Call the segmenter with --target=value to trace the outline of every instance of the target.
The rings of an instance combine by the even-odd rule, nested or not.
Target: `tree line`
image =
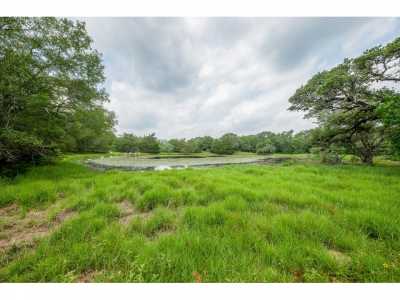
[[[125,134],[116,138],[114,143],[111,147],[112,150],[120,152],[140,152],[157,153],[161,152],[190,154],[191,153],[199,153],[205,151],[217,154],[232,154],[238,151],[262,154],[281,153],[305,153],[309,152],[312,145],[312,140],[311,129],[294,134],[292,130],[280,133],[267,132],[263,132],[253,135],[244,135],[240,136],[233,133],[227,133],[218,138],[214,138],[210,136],[197,137],[189,139],[177,139],[161,140],[156,138],[155,134],[147,135],[140,137],[130,134]]]
[[[398,86],[400,79],[400,37],[385,45],[381,45],[368,50],[358,57],[345,60],[340,64],[328,70],[317,73],[289,99],[289,110],[304,112],[306,118],[311,118],[317,122],[317,128],[297,133],[289,131],[279,133],[263,132],[253,135],[239,136],[230,132],[218,138],[206,136],[189,139],[158,140],[154,133],[140,137],[131,134],[115,135],[114,127],[117,123],[114,113],[105,109],[103,105],[110,99],[104,88],[105,77],[101,54],[96,50],[83,22],[59,18],[0,17],[0,173],[14,172],[29,165],[47,162],[62,152],[106,152],[112,150],[124,152],[147,152],[151,153],[166,152],[191,153],[208,151],[219,154],[231,154],[238,150],[262,154],[275,153],[295,153],[318,152],[325,161],[336,162],[343,153],[353,154],[366,164],[372,164],[374,156],[382,153],[394,156],[400,154],[400,96]]]

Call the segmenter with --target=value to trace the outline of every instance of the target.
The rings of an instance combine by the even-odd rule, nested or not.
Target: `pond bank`
[[[174,158],[159,160],[158,159],[154,160],[151,158],[141,158],[117,157],[98,159],[92,159],[85,162],[89,166],[98,170],[104,170],[117,169],[131,171],[156,170],[176,169],[193,168],[218,167],[230,165],[247,164],[278,164],[293,159],[289,157],[267,157],[263,156],[243,157],[228,157],[194,158]]]

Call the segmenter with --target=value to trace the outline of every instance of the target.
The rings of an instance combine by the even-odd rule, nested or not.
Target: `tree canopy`
[[[399,116],[387,113],[393,106],[398,105],[399,93],[395,88],[387,85],[387,81],[394,82],[399,82],[400,56],[399,38],[385,46],[381,46],[368,50],[358,58],[352,59],[345,59],[343,63],[327,71],[321,72],[315,75],[303,86],[299,88],[289,100],[291,104],[289,110],[306,111],[306,117],[316,119],[319,125],[324,128],[321,140],[324,147],[334,144],[346,146],[348,151],[360,157],[363,162],[369,164],[373,163],[373,156],[379,152],[384,141],[389,132],[393,132],[393,120]]]
[[[102,104],[109,99],[103,86],[105,78],[100,53],[92,48],[92,41],[86,31],[84,23],[63,18],[0,18],[0,124],[2,139],[0,160],[5,163],[15,162],[29,156],[18,158],[19,150],[11,148],[18,144],[15,139],[35,142],[30,144],[40,145],[44,149],[89,150],[104,148],[109,141],[115,121],[114,115],[104,110]],[[32,151],[31,161],[39,160],[43,155],[48,155],[50,151],[42,151],[39,156]],[[86,133],[81,133],[84,127]],[[24,143],[28,151],[29,146]],[[85,145],[81,146],[84,139]]]

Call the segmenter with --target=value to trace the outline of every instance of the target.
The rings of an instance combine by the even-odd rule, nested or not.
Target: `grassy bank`
[[[110,171],[97,172],[75,162],[80,156],[70,156],[54,165],[35,168],[12,181],[1,180],[0,185],[0,247],[0,281],[55,281],[192,282],[196,281],[213,282],[400,282],[400,167],[383,165],[370,167],[354,165],[328,166],[313,164],[247,165],[216,168],[137,172]]]

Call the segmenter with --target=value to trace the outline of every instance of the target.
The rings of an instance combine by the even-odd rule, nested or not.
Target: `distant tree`
[[[257,135],[248,135],[246,136],[241,136],[239,139],[239,145],[240,151],[249,152],[256,152],[256,148],[258,143],[262,140],[262,138],[260,139]]]
[[[212,154],[213,153],[220,154],[233,154],[235,151],[235,143],[236,139],[232,138],[232,134],[227,134],[222,136],[222,137],[218,139],[214,139],[211,149]]]
[[[292,130],[290,131],[285,131],[280,133],[274,134],[270,137],[271,143],[275,146],[276,150],[276,152],[281,153],[293,153],[294,151],[293,138],[293,132]]]
[[[186,141],[184,140],[186,139],[172,139],[168,141],[172,146],[173,144],[173,152],[182,153],[183,153]]]
[[[202,151],[202,150],[197,139],[195,138],[186,141],[184,146],[183,148],[183,152],[186,153],[198,153]]]
[[[224,143],[228,143],[233,146],[234,151],[239,151],[240,149],[240,139],[238,135],[233,133],[225,133],[221,138],[226,142]]]
[[[313,146],[312,141],[312,130],[304,130],[306,131],[301,131],[295,134],[292,138],[292,144],[291,148],[292,148],[294,153],[309,153],[312,146]]]
[[[141,141],[140,143],[140,138],[132,134],[124,133],[121,137],[117,137],[115,140],[114,145],[114,150],[119,152],[132,153],[140,151],[140,147]]]
[[[200,147],[201,151],[210,151],[212,146],[213,140],[214,139],[210,136],[206,136],[202,137],[199,137],[195,138],[197,142],[199,147]]]
[[[153,134],[146,135],[142,138],[140,140],[139,144],[139,148],[141,152],[150,153],[159,153],[160,151],[160,145],[158,140],[155,135],[155,133],[151,133]]]
[[[174,152],[174,146],[170,143],[169,142],[164,140],[165,141],[160,141],[160,152]]]
[[[73,120],[67,124],[65,129],[67,133],[66,138],[63,143],[60,143],[60,147],[63,151],[74,152],[107,152],[110,150],[115,138],[113,128],[116,123],[115,114],[106,110],[102,106],[98,106],[85,110],[78,110],[73,116]]]
[[[271,154],[276,152],[276,148],[275,147],[270,141],[266,140],[264,142],[260,142],[256,147],[256,153],[259,154]]]

